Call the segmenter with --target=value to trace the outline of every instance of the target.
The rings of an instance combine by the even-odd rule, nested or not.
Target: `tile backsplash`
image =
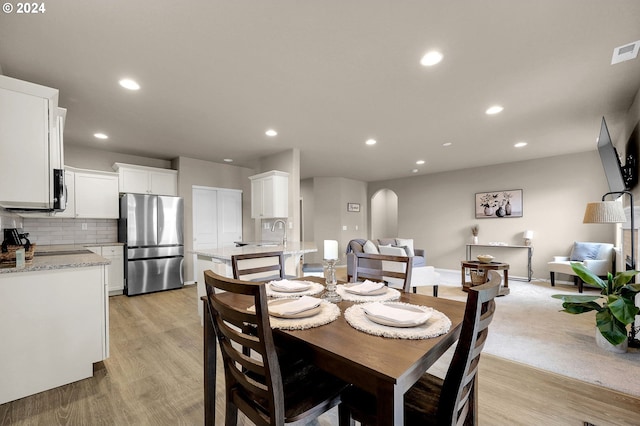
[[[29,240],[33,243],[44,245],[67,244],[81,244],[106,243],[117,242],[117,219],[75,219],[43,218],[23,218],[23,231],[29,233]]]

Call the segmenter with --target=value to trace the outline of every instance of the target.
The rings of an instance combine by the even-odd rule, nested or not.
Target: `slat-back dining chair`
[[[489,271],[489,281],[483,285],[472,287],[469,290],[461,332],[453,357],[444,380],[427,373],[423,374],[416,384],[404,394],[404,405],[405,425],[477,425],[477,374],[480,355],[487,337],[489,325],[495,311],[495,298],[499,292],[501,277],[496,271]],[[352,386],[344,392],[339,414],[341,426],[353,425],[355,419],[365,425],[376,424],[376,397]]]
[[[282,251],[273,251],[275,252],[254,253],[246,254],[232,255],[231,259],[233,274],[234,278],[253,281],[266,281],[284,279],[285,275],[284,256]],[[266,276],[265,273],[271,273]]]
[[[288,360],[280,362],[280,356],[277,352],[269,321],[265,284],[238,280],[218,275],[211,271],[205,271],[204,275],[211,317],[223,359],[226,391],[225,424],[229,426],[237,424],[238,409],[257,425],[303,424],[339,404],[341,393],[348,385],[316,367],[298,355],[282,354]],[[256,311],[238,308],[220,299],[229,296],[222,293],[216,293],[216,289],[230,293],[251,296]],[[251,356],[247,356],[243,351],[244,346],[251,349]]]
[[[411,276],[413,261],[413,257],[363,253],[353,253],[356,255],[351,257],[355,263],[351,268],[354,272],[351,278],[352,283],[366,279],[378,281],[385,281],[386,278],[393,278],[401,280],[403,292],[410,292]]]

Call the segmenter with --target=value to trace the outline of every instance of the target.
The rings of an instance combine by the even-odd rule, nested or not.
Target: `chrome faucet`
[[[287,231],[287,224],[285,220],[281,219],[278,219],[274,221],[274,222],[271,229],[271,232],[275,232],[277,223],[282,223],[283,227],[283,240],[282,242],[283,246],[286,246],[287,238],[286,239]]]

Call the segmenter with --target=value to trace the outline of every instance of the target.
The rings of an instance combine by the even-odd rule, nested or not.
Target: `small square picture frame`
[[[360,212],[360,204],[358,203],[347,203],[347,211],[350,212]]]

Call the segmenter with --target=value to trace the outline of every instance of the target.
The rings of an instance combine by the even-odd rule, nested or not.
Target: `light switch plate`
[[[343,227],[342,225],[342,230],[345,231],[347,230],[347,226],[345,224]]]

